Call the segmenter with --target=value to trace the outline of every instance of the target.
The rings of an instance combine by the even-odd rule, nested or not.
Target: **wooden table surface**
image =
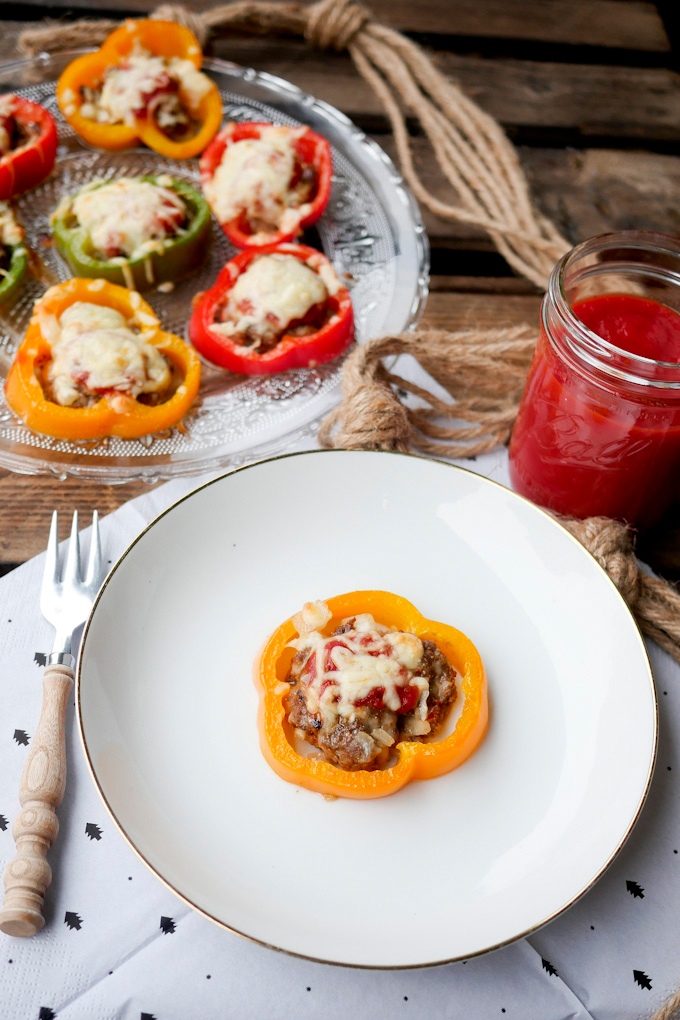
[[[573,243],[606,231],[637,228],[680,234],[680,2],[643,0],[367,0],[377,18],[421,42],[446,72],[457,78],[469,95],[502,123],[517,146],[537,203]],[[432,248],[432,284],[423,325],[451,328],[537,322],[540,295],[534,286],[513,274],[487,237],[472,228],[443,221],[424,212]],[[278,75],[340,108],[393,155],[387,124],[373,95],[355,72],[348,55],[313,52],[302,41],[236,37],[215,39],[207,52]],[[63,510],[64,528],[73,508],[108,513],[146,488],[139,483],[118,486],[0,472],[0,573],[44,549],[52,508]],[[1,4],[0,60],[15,58],[17,37],[23,28],[47,16],[65,19],[147,13],[155,6],[142,0],[54,1],[48,7],[34,0]],[[640,554],[667,578],[680,578],[680,515],[675,507],[659,527],[640,541]],[[446,191],[418,137],[413,142],[426,179],[443,195]],[[206,3],[188,0],[187,6],[202,9]]]

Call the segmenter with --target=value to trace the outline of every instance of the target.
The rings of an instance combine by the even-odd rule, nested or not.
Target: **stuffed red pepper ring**
[[[0,95],[0,200],[5,200],[36,186],[48,176],[54,166],[58,142],[56,124],[50,113],[39,105],[13,94]]]
[[[206,149],[199,163],[204,193],[218,221],[233,244],[238,248],[261,247],[293,240],[305,228],[318,220],[327,206],[331,192],[332,160],[330,146],[325,139],[305,126],[295,128],[264,123],[232,123],[225,126]]]
[[[334,359],[348,347],[355,335],[351,299],[328,259],[318,251],[304,245],[284,244],[241,252],[222,269],[213,287],[202,295],[196,304],[188,326],[189,338],[198,352],[208,361],[232,372],[249,375],[269,374],[302,367],[313,367]]]

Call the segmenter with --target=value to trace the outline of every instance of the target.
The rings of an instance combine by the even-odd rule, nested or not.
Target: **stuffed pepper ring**
[[[196,37],[186,28],[174,22],[145,19],[127,21],[109,36],[98,51],[79,57],[66,67],[58,81],[56,93],[61,111],[78,136],[86,143],[107,150],[122,150],[143,143],[160,154],[177,159],[186,159],[200,154],[219,129],[222,116],[221,97],[215,85],[201,70],[202,53]]]
[[[348,347],[355,335],[351,299],[328,259],[317,250],[301,245],[285,244],[243,251],[224,266],[214,286],[200,297],[196,304],[189,323],[189,338],[200,354],[209,362],[236,373],[249,375],[268,374],[303,367],[314,367],[334,359]]]
[[[0,95],[0,200],[5,200],[36,186],[48,176],[54,166],[58,142],[56,124],[50,113],[41,106],[13,94]]]
[[[133,438],[161,431],[177,424],[197,398],[200,379],[200,363],[194,352],[179,338],[161,330],[158,318],[138,293],[102,280],[73,279],[49,289],[37,303],[27,333],[17,352],[5,382],[6,401],[27,426],[42,434],[74,440],[114,436]]]
[[[0,306],[7,306],[16,296],[23,283],[28,267],[28,253],[24,239],[24,231],[16,219],[11,205],[5,201],[0,201]]]
[[[250,123],[238,124],[231,122],[224,127],[204,152],[200,162],[203,190],[218,221],[233,244],[240,248],[258,247],[291,241],[305,228],[318,220],[327,206],[331,192],[332,160],[330,147],[327,141],[307,127],[276,126],[269,123]]]
[[[410,781],[436,778],[458,767],[473,753],[485,734],[488,718],[487,682],[481,657],[470,639],[451,626],[426,619],[405,599],[384,591],[363,591],[305,604],[302,611],[277,628],[266,643],[255,674],[260,697],[258,722],[261,748],[267,762],[281,778],[325,795],[355,798],[375,798],[395,793]],[[442,735],[443,728],[459,693],[465,702],[450,733]],[[311,757],[304,753],[300,741],[315,747]]]
[[[186,276],[204,261],[210,229],[210,211],[203,197],[189,184],[165,174],[91,182],[74,195],[63,199],[51,217],[56,249],[76,276],[99,278],[140,291]]]

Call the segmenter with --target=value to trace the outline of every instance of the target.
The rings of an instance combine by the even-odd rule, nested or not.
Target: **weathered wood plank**
[[[558,226],[567,238],[575,243],[590,236],[619,229],[643,229],[675,234],[680,233],[680,157],[632,150],[594,149],[544,149],[519,147],[519,154],[537,204]],[[433,245],[493,251],[493,245],[486,235],[472,227],[440,218],[423,209],[423,218]],[[425,184],[440,200],[453,201],[453,192],[438,170],[425,139],[415,138],[412,145],[415,164]],[[390,136],[373,136],[397,163],[396,149]]]
[[[630,0],[624,4],[619,0],[456,0],[455,4],[444,0],[372,0],[370,7],[376,19],[402,31],[488,38],[534,40],[550,43],[612,47],[643,51],[664,52],[669,51],[669,42],[655,4],[641,0]],[[53,0],[50,6],[55,15],[61,9],[77,10],[99,8],[113,13],[116,8],[132,12],[148,13],[155,6],[146,0],[123,0],[98,4],[91,0]],[[206,7],[205,0],[185,0],[185,7],[198,11]],[[45,6],[45,0],[23,0],[24,7]]]
[[[71,479],[64,483],[50,476],[24,476],[0,470],[0,562],[22,562],[45,549],[51,514],[54,509],[59,510],[65,538],[67,533],[67,526],[74,509],[78,509],[84,527],[95,508],[104,516],[135,496],[147,491],[148,487],[140,483],[118,486],[102,485]]]
[[[583,136],[620,137],[656,140],[680,140],[680,73],[664,68],[637,68],[513,60],[464,56],[442,51],[433,54],[440,69],[460,82],[467,93],[507,126],[567,130]],[[304,43],[288,40],[284,48],[279,40],[235,38],[215,41],[214,54],[241,64],[264,69],[335,105],[360,123],[384,116],[380,103],[354,69],[348,54],[322,54],[310,50]],[[16,39],[22,23],[4,22],[0,50],[0,61],[16,55]]]
[[[440,69],[459,82],[468,94],[497,119],[509,126],[568,130],[584,137],[593,136],[669,140],[680,140],[680,74],[664,68],[636,68],[512,60],[459,55],[438,51],[433,54]],[[215,54],[238,63],[263,68],[338,107],[360,123],[383,114],[381,105],[368,86],[360,79],[347,55],[311,53],[304,45],[291,40],[284,46],[270,40],[216,40]]]
[[[670,234],[680,234],[680,157],[635,151],[595,150],[524,150],[521,155],[530,182],[542,208],[572,240],[580,240],[593,235],[619,229],[653,230]]]

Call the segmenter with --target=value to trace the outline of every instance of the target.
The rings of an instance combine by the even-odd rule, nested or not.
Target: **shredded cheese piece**
[[[55,401],[63,406],[70,406],[82,400],[83,395],[94,396],[111,390],[137,398],[141,394],[161,392],[169,387],[171,376],[170,370],[162,354],[141,335],[130,328],[131,324],[117,311],[105,306],[83,302],[76,302],[64,311],[58,321],[52,315],[53,323],[41,322],[41,329],[45,326],[43,334],[52,345],[52,358],[48,366],[48,375]]]

